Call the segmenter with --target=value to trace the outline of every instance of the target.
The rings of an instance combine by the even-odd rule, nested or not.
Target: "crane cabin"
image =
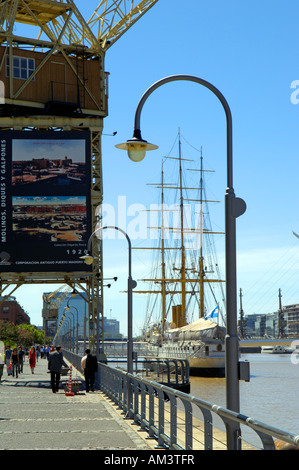
[[[71,54],[66,54],[59,51],[53,54],[17,47],[9,48],[0,46],[0,62],[1,66],[0,77],[4,85],[4,101],[0,107],[0,115],[34,115],[39,114],[74,117],[79,116],[106,116],[108,112],[107,107],[107,74],[103,70],[101,56],[89,56],[84,47],[76,46]]]

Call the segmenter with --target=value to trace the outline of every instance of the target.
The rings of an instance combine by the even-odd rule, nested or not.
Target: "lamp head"
[[[88,253],[87,254],[80,257],[80,259],[84,260],[85,264],[90,265],[93,263],[94,259],[94,257]]]
[[[129,158],[133,161],[136,162],[142,161],[144,159],[146,151],[158,149],[158,146],[149,143],[141,138],[140,130],[135,130],[134,135],[132,139],[128,140],[124,143],[118,144],[114,147],[124,150],[127,150]]]
[[[77,292],[75,288],[73,288],[73,290],[70,294],[70,295],[72,298],[77,296]]]

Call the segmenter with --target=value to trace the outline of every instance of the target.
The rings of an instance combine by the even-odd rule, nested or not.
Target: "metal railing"
[[[132,419],[134,423],[140,425],[141,430],[146,431],[150,438],[156,439],[159,447],[177,450],[202,450],[227,449],[226,442],[230,442],[227,434],[232,427],[231,423],[239,423],[243,428],[250,429],[258,436],[260,445],[245,448],[268,450],[275,450],[274,437],[299,448],[299,436],[268,425],[253,418],[237,413],[166,386],[106,365],[99,362],[97,382],[100,389],[107,396],[123,411],[125,416]],[[65,357],[76,367],[80,370],[81,357],[68,351],[64,351]],[[226,429],[226,433],[218,430],[214,424],[216,416],[220,418]],[[241,434],[238,438],[238,451],[242,449],[244,442]]]

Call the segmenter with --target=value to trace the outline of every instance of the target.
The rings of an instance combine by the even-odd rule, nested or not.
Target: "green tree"
[[[16,343],[18,339],[18,332],[16,326],[11,322],[0,320],[0,340],[4,342],[6,345],[10,344],[12,345]]]
[[[33,344],[43,344],[45,340],[45,337],[44,332],[45,331],[36,329],[35,326],[26,324],[22,324],[17,327],[18,333],[18,343],[24,347],[28,347],[32,345]]]
[[[25,324],[19,325],[17,326],[10,322],[0,320],[0,340],[4,342],[6,346],[8,344],[12,345],[16,344],[25,347],[29,347],[33,344],[45,344],[45,335],[43,330],[39,330],[34,327],[36,326]]]

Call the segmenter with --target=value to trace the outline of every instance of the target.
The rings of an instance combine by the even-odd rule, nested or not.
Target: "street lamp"
[[[66,308],[65,306],[62,317],[65,317],[66,316],[66,312],[71,314],[73,319],[73,341],[72,350],[74,353],[74,347],[75,331],[75,316],[70,310],[67,306]]]
[[[225,197],[225,231],[226,261],[226,364],[226,394],[227,408],[238,413],[240,405],[239,390],[239,345],[237,327],[237,293],[236,270],[236,218],[243,214],[246,209],[246,204],[242,199],[235,197],[233,186],[232,140],[232,118],[230,108],[226,100],[220,91],[212,84],[198,77],[189,75],[173,75],[164,78],[156,82],[148,88],[141,98],[137,106],[135,114],[134,129],[133,138],[122,144],[115,145],[118,149],[127,149],[130,160],[141,161],[144,157],[147,149],[144,141],[141,136],[140,118],[142,109],[145,102],[152,92],[164,84],[170,82],[183,80],[195,82],[206,87],[215,94],[220,101],[225,111],[227,127],[227,187]],[[227,435],[228,443],[228,448],[235,449],[239,448],[239,443],[238,439],[240,431],[239,425],[227,424],[228,431]],[[149,150],[158,147],[151,144]],[[136,146],[136,158],[134,155],[134,146]],[[139,151],[143,148],[143,152]]]
[[[127,150],[129,157],[132,161],[138,162],[143,160],[147,151],[157,149],[158,147],[157,145],[151,144],[141,138],[140,132],[134,131],[133,138],[124,143],[116,145],[116,147],[123,150]]]
[[[64,313],[63,312],[60,323],[60,327],[62,326],[66,326],[66,331],[65,335],[62,335],[62,338],[66,337],[66,343],[70,350],[71,349],[71,345],[69,344],[68,346],[68,341],[70,344],[71,340],[69,342],[67,338],[67,333],[70,332],[70,338],[71,336],[71,320],[70,318],[66,318],[66,314]],[[64,340],[63,341],[64,343]]]
[[[76,354],[78,354],[78,330],[79,326],[78,319],[78,310],[75,306],[71,305],[69,305],[69,301],[68,299],[67,306],[65,308],[66,311],[69,311],[70,308],[74,308],[76,311],[77,315],[77,319],[76,334]]]
[[[128,373],[133,374],[133,347],[132,324],[133,312],[132,291],[137,285],[136,281],[132,279],[131,272],[131,241],[129,237],[125,231],[118,227],[114,226],[103,226],[105,227],[100,227],[93,232],[89,238],[87,246],[87,254],[79,258],[84,260],[86,264],[92,264],[93,258],[90,253],[91,241],[94,235],[101,231],[105,229],[113,229],[119,231],[126,237],[128,244],[128,279],[127,310],[127,321],[128,325],[127,340],[127,369]]]

